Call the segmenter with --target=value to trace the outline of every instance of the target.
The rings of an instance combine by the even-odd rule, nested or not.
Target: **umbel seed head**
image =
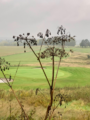
[[[31,35],[29,34],[31,33],[27,33],[27,36]]]
[[[37,35],[38,37],[43,38],[43,35],[40,31]]]
[[[52,34],[51,33],[49,29],[47,29],[45,35],[45,36],[50,37],[48,36]]]
[[[22,37],[21,33],[19,36]]]
[[[15,38],[15,36],[12,37]]]

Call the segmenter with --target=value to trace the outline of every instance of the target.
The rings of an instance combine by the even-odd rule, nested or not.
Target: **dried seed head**
[[[27,36],[31,35],[29,34],[31,33],[27,33]]]
[[[43,38],[43,35],[40,31],[37,35],[38,37]]]
[[[21,33],[19,36],[22,37]]]
[[[15,36],[12,37],[15,38]]]
[[[51,33],[49,29],[47,29],[45,35],[45,36],[50,37],[48,36],[52,34]]]

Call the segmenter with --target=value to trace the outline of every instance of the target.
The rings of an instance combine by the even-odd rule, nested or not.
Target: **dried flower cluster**
[[[67,102],[68,100],[68,96],[64,94],[60,94],[60,93],[56,95],[54,101],[55,103],[55,101],[59,101],[59,105],[61,106],[63,101]],[[70,99],[70,96],[69,97]]]
[[[36,45],[37,45],[37,42],[35,38],[34,37],[33,35],[32,38],[29,38],[27,37],[31,34],[29,33],[28,32],[26,38],[24,33],[22,36],[21,34],[18,36],[13,36],[14,41],[17,41],[17,46],[19,46],[19,42],[23,43],[22,42],[23,40],[24,49],[25,47],[25,46],[30,44],[31,46],[31,44]],[[25,50],[24,52],[26,52]]]
[[[70,33],[69,35],[67,34],[65,34],[65,30],[67,29],[63,28],[62,24],[61,27],[58,28],[57,34],[59,35],[60,32],[61,34],[61,36],[57,36],[49,38],[51,37],[48,36],[52,34],[51,33],[49,29],[46,30],[45,36],[48,37],[50,37],[45,41],[44,39],[44,43],[48,45],[52,44],[53,44],[53,47],[49,47],[49,45],[48,47],[45,51],[41,52],[41,55],[39,51],[38,56],[38,57],[43,59],[46,58],[50,57],[51,56],[64,57],[64,56],[67,57],[68,55],[67,51],[66,53],[64,49],[63,50],[58,48],[55,48],[54,45],[57,44],[62,43],[62,47],[66,41],[68,42],[69,41],[70,43],[70,40],[75,40],[74,37],[76,36],[71,37]],[[43,38],[43,33],[40,32],[36,35],[39,36],[41,38]],[[71,49],[70,52],[73,52]]]
[[[74,40],[74,37],[76,36],[71,37],[70,33],[69,35],[65,33],[66,31],[65,30],[67,29],[63,28],[62,24],[58,29],[57,34],[59,35],[60,32],[61,34],[61,36],[57,36],[49,38],[45,41],[46,45],[48,43],[49,44],[56,43],[57,44],[61,42],[62,40],[62,42],[69,41],[70,43],[70,40]],[[45,33],[45,36],[48,37],[49,37],[50,34],[51,36],[51,33],[49,29],[47,29]],[[39,36],[41,38],[43,38],[43,33],[40,32],[36,35]]]
[[[6,69],[9,70],[10,63],[6,62],[5,59],[0,57],[0,70],[3,71],[1,70],[5,71]]]
[[[54,56],[61,58],[59,57],[65,57],[63,56],[67,57],[69,55],[67,54],[69,53],[65,52],[66,51],[58,48],[52,47],[50,47],[48,48],[42,52],[41,51],[41,56],[38,52],[38,56],[43,59],[46,58],[48,58]]]

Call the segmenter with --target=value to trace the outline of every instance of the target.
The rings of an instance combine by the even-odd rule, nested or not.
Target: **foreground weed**
[[[26,37],[25,34],[21,35],[21,34],[18,36],[13,36],[15,42],[16,40],[17,42],[17,46],[19,46],[19,42],[23,42],[24,48],[24,50],[27,44],[32,51],[36,57],[38,61],[39,62],[43,72],[48,83],[50,91],[50,100],[49,104],[47,108],[46,115],[44,120],[46,120],[48,117],[50,109],[51,110],[53,102],[53,97],[55,86],[56,81],[59,67],[60,66],[61,58],[65,56],[66,58],[68,55],[69,54],[65,52],[64,47],[66,41],[70,41],[69,42],[72,40],[76,40],[73,38],[76,36],[71,37],[71,35],[66,34],[66,29],[61,25],[58,29],[57,34],[59,35],[60,32],[61,34],[61,36],[53,37],[49,38],[49,37],[51,34],[50,30],[48,29],[46,30],[45,35],[43,38],[43,33],[40,32],[36,35],[39,37],[43,39],[42,42],[40,49],[38,54],[36,54],[31,45],[31,44],[36,45],[37,45],[37,42],[35,38],[34,37],[33,35],[32,38],[28,38],[28,36],[31,34],[29,33],[28,32]],[[51,57],[52,63],[52,80],[51,85],[46,74],[44,70],[40,59],[43,59],[48,58]],[[55,60],[54,57],[58,57],[59,58],[59,62],[56,75],[55,80],[54,78],[55,74],[54,76],[54,70],[55,66],[54,68],[55,64],[54,65]],[[43,42],[47,45],[47,49],[45,51],[41,52],[41,47],[42,49]],[[59,44],[60,42],[62,45],[62,49],[56,48],[55,49],[55,44]],[[45,40],[45,38],[46,37],[49,39]],[[70,52],[73,52],[71,49]],[[49,45],[53,45],[52,47]],[[55,108],[53,111],[54,113]],[[23,51],[26,52],[26,50]],[[37,95],[37,92],[36,93]]]
[[[5,79],[5,80],[2,79],[2,80],[7,86],[10,87],[11,90],[13,93],[18,102],[26,117],[27,117],[27,120],[28,120],[28,117],[24,110],[19,100],[17,97],[15,93],[12,86],[13,85],[13,82],[12,82],[12,84],[10,84],[10,81],[11,81],[11,75],[9,75],[9,79],[8,80],[4,72],[7,69],[9,70],[10,63],[6,62],[5,59],[0,58],[0,69]],[[16,74],[15,74],[14,79],[15,79]],[[19,68],[19,65],[18,65]],[[17,69],[18,70],[18,68]],[[17,73],[17,71],[16,72]],[[20,63],[19,63],[20,64]],[[14,81],[14,80],[13,81]]]

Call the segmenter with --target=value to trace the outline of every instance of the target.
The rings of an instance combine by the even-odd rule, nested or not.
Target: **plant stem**
[[[23,108],[16,95],[13,89],[11,88],[13,87],[10,87],[12,91],[18,102],[25,115],[27,119],[28,120],[29,120],[28,117],[25,112]]]
[[[41,62],[39,58],[34,51],[31,46],[28,42],[27,40],[27,42],[30,48],[33,52],[34,54],[37,58],[39,62],[44,74],[49,85],[50,88],[50,84],[46,74],[44,70]]]
[[[52,93],[54,93],[55,85],[57,77],[60,64],[61,60],[61,56],[60,58],[57,71],[54,83],[54,85]],[[64,51],[63,41],[62,43],[62,48]],[[50,116],[50,119],[49,120],[52,118]],[[62,54],[61,55],[62,57]],[[54,113],[54,110],[53,111]],[[52,112],[52,114],[53,114],[53,113]],[[52,115],[51,114],[51,116],[52,116]]]
[[[52,57],[52,85],[50,87],[50,95],[51,99],[48,107],[46,113],[45,119],[43,120],[46,120],[48,118],[49,112],[51,109],[53,102],[53,88],[54,76],[54,54]],[[54,53],[54,46],[53,48],[53,55]]]
[[[55,85],[57,77],[60,64],[61,60],[61,56],[60,58],[57,71],[54,83],[53,92],[55,88]]]

